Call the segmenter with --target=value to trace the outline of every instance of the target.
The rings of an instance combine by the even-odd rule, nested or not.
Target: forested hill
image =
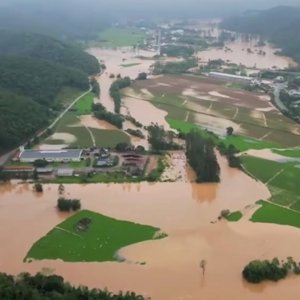
[[[15,32],[3,30],[0,30],[0,55],[15,55],[34,58],[37,58],[61,64],[68,67],[76,68],[83,71],[88,74],[95,74],[99,72],[100,68],[98,60],[93,56],[83,51],[79,48],[73,45],[62,42],[51,37],[33,33]]]
[[[61,65],[38,59],[14,56],[0,56],[0,88],[13,92],[19,95],[28,97],[37,102],[48,107],[54,108],[59,103],[55,103],[54,99],[64,86],[74,87],[83,90],[87,90],[89,87],[89,83],[88,78],[84,72],[74,68],[69,68]]]
[[[300,62],[300,37],[299,33],[300,27],[300,7],[293,7],[282,6],[263,11],[257,11],[239,16],[226,19],[221,23],[221,28],[244,33],[259,34],[267,38],[277,46],[281,48],[284,54],[291,56]]]
[[[100,67],[96,58],[73,46],[56,40],[50,37],[28,33],[13,33],[6,31],[0,31],[0,153],[18,146],[25,142],[39,131],[47,126],[59,113],[63,108],[59,95],[66,89],[76,91],[76,96],[80,90],[83,92],[89,89],[89,81],[88,76],[99,72]]]

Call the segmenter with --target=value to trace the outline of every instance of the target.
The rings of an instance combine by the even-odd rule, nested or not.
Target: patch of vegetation
[[[100,103],[96,103],[98,104],[93,104],[92,110],[93,110],[94,115],[97,119],[106,121],[111,124],[115,126],[120,129],[123,127],[124,118],[120,114],[108,112],[104,106]]]
[[[121,64],[122,67],[131,67],[136,66],[141,64],[139,63],[129,63],[127,64]]]
[[[194,170],[196,174],[197,178],[197,182],[201,183],[206,182],[220,182],[220,167],[217,160],[214,150],[214,145],[211,140],[203,138],[201,134],[197,131],[193,131],[188,133],[186,137],[186,156],[190,165]]]
[[[129,77],[126,77],[118,79],[117,80],[113,82],[111,86],[109,91],[112,98],[114,102],[115,107],[114,111],[119,114],[120,113],[121,103],[121,95],[120,90],[124,88],[128,87],[131,85],[131,81]]]
[[[180,62],[169,62],[165,63],[159,62],[159,61],[154,64],[154,68],[153,73],[157,75],[160,74],[179,74],[187,72],[188,70],[197,66],[197,64],[196,60],[192,59],[188,59]]]
[[[280,155],[292,158],[300,158],[300,149],[288,149],[284,150],[272,149],[272,153],[273,152]]]
[[[157,167],[149,173],[147,177],[146,176],[147,181],[152,182],[159,181],[166,167],[166,164],[163,158],[159,158],[157,165]]]
[[[80,200],[76,199],[71,199],[59,198],[57,201],[57,207],[59,211],[67,212],[80,210],[81,208],[81,204]]]
[[[271,261],[266,260],[262,261],[258,260],[251,261],[244,269],[242,273],[244,278],[249,282],[254,283],[259,283],[266,280],[274,281],[278,281],[285,278],[289,273],[293,274],[300,275],[300,263],[295,262],[292,257],[288,257],[287,262],[280,262],[278,258],[275,258]]]
[[[107,147],[111,148],[115,148],[118,143],[128,143],[130,142],[130,138],[128,135],[121,131],[117,130],[106,130],[102,129],[90,128],[91,131],[95,139],[97,148],[98,147],[103,147],[107,148]]]
[[[75,287],[64,281],[63,277],[55,275],[46,276],[40,273],[33,276],[27,273],[20,274],[16,277],[2,273],[0,273],[0,299],[74,299],[90,299],[113,300],[146,300],[145,298],[132,292],[119,292],[118,294],[114,294],[106,290],[102,290],[96,289],[90,290],[86,287]]]
[[[163,127],[158,125],[159,124],[153,124],[147,127],[147,129],[149,133],[148,136],[148,141],[151,145],[151,146],[154,151],[169,150],[177,150],[182,149],[182,147],[174,142],[175,135],[174,132],[170,131],[166,131]]]
[[[135,28],[108,28],[100,33],[99,35],[100,45],[114,47],[120,47],[133,46],[138,45],[143,43],[145,36],[145,34],[141,31],[140,31]]]
[[[74,106],[75,111],[76,109],[76,114],[79,115],[87,115],[91,114],[92,110],[92,106],[94,102],[94,96],[96,96],[92,93],[90,93],[79,99]]]
[[[185,58],[191,57],[194,53],[195,52],[194,48],[190,46],[178,45],[166,45],[168,46],[163,46],[161,50],[161,53],[166,55],[170,57],[187,57]]]
[[[33,259],[39,260],[46,259],[62,259],[63,261],[82,262],[89,262],[96,261],[100,262],[107,261],[120,261],[124,260],[117,254],[120,249],[133,244],[149,240],[166,237],[165,234],[158,235],[159,228],[137,224],[131,222],[118,220],[90,211],[82,211],[72,216],[54,228],[49,233],[34,244],[26,256],[26,260]],[[76,232],[76,224],[86,218],[90,219],[91,223],[87,231]]]
[[[237,212],[233,212],[229,214],[226,218],[227,220],[231,222],[235,222],[239,221],[242,217],[243,216],[241,212],[239,211],[235,211]]]
[[[251,218],[251,222],[269,223],[292,226],[300,228],[300,213],[291,210],[277,205],[275,204],[260,200],[262,201],[257,202],[262,205],[253,215]]]

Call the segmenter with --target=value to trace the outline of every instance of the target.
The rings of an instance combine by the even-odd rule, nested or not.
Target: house
[[[74,162],[78,161],[78,163],[81,159],[82,151],[81,149],[74,149],[52,150],[26,150],[22,149],[19,156],[19,161],[24,162],[32,163],[37,160],[45,160],[49,162]]]

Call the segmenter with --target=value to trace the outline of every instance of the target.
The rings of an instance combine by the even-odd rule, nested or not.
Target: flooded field
[[[265,187],[239,171],[228,168],[226,160],[219,158],[222,168],[222,183],[201,185],[187,182],[150,184],[70,185],[66,186],[66,195],[81,199],[83,207],[115,218],[129,220],[139,223],[158,226],[170,236],[165,240],[141,243],[121,250],[121,254],[131,261],[147,261],[145,266],[127,263],[66,263],[59,261],[38,261],[30,263],[23,263],[23,259],[33,243],[68,216],[58,213],[55,208],[58,191],[56,185],[45,185],[43,196],[35,194],[30,185],[13,183],[0,186],[0,219],[7,225],[0,230],[0,239],[3,246],[0,252],[1,271],[16,274],[23,271],[37,272],[47,269],[62,275],[68,280],[76,284],[84,284],[94,287],[107,287],[112,290],[129,289],[151,296],[153,300],[184,299],[199,299],[199,295],[206,295],[206,299],[216,299],[215,285],[219,282],[221,289],[217,292],[224,296],[237,295],[241,293],[251,294],[241,279],[240,272],[247,259],[284,253],[284,255],[293,254],[278,248],[264,254],[258,245],[264,241],[264,235],[253,235],[258,226],[245,221],[245,231],[241,232],[240,226],[219,222],[213,225],[222,209],[239,210],[261,198],[269,197],[269,192]],[[206,259],[208,264],[207,273],[203,279],[198,263],[202,259]],[[241,251],[242,256],[232,255],[230,259],[224,260],[224,256]],[[226,276],[221,272],[231,269]],[[233,290],[229,289],[229,285],[237,287]],[[269,244],[274,243],[271,236]],[[241,249],[248,247],[247,252]],[[22,235],[18,234],[22,227]],[[297,232],[291,229],[292,234]],[[283,230],[283,236],[287,232]]]
[[[92,48],[87,51],[96,57],[100,61],[104,61],[107,69],[105,71],[98,79],[99,83],[101,87],[101,93],[100,102],[106,107],[108,111],[113,112],[114,108],[113,102],[109,94],[109,89],[111,85],[115,78],[110,78],[111,75],[117,76],[119,74],[123,77],[128,76],[132,79],[136,79],[139,73],[144,72],[148,72],[149,68],[155,62],[150,58],[155,54],[152,52],[140,51],[138,58],[135,52],[128,48],[121,49],[117,50],[110,49],[96,48]]]
[[[114,291],[129,289],[152,297],[153,300],[198,300],[200,296],[207,300],[224,299],[279,299],[278,295],[283,293],[291,299],[298,297],[298,281],[293,277],[279,283],[254,286],[244,283],[241,276],[242,267],[251,259],[293,256],[296,260],[300,260],[300,231],[291,227],[250,223],[245,219],[236,224],[216,220],[222,209],[240,210],[245,213],[253,207],[256,200],[269,197],[269,192],[264,186],[237,170],[228,168],[225,159],[220,158],[222,184],[198,184],[186,182],[170,183],[71,185],[66,186],[66,195],[81,199],[83,207],[112,217],[160,227],[169,237],[165,239],[137,244],[120,250],[120,254],[133,263],[67,263],[60,261],[35,261],[31,263],[23,263],[23,259],[34,242],[67,217],[67,214],[57,213],[55,206],[58,195],[57,185],[45,185],[43,196],[35,194],[30,185],[13,183],[0,185],[0,219],[7,225],[0,230],[1,249],[0,254],[1,271],[15,274],[25,271],[34,272],[41,271],[60,274],[73,283],[87,285],[91,287],[107,287]],[[198,265],[202,259],[206,259],[207,265],[204,277]],[[135,261],[145,261],[147,265],[136,265]],[[185,169],[187,178],[191,178],[190,170]]]
[[[168,117],[191,123],[198,124],[218,134],[224,135],[224,128],[229,126],[233,127],[236,133],[252,137],[277,143],[284,146],[296,146],[300,145],[299,125],[290,119],[284,116],[275,108],[271,102],[271,97],[267,94],[260,92],[251,92],[240,89],[234,89],[226,86],[226,82],[205,77],[187,76],[189,75],[176,76],[166,75],[161,77],[152,79],[142,82],[135,82],[133,88],[135,91],[135,99],[139,99],[140,105],[148,100],[157,106],[157,109],[163,109],[168,113]],[[156,103],[147,96],[141,92],[146,89],[150,93],[157,97],[153,100],[160,99]]]

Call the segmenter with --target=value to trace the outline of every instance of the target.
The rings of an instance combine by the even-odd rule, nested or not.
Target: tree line
[[[123,77],[125,78],[120,78],[113,82],[110,88],[110,95],[112,98],[114,102],[114,109],[115,113],[120,113],[121,103],[121,94],[120,90],[127,87],[131,85],[131,81],[129,77]]]
[[[105,107],[100,103],[95,103],[97,104],[93,104],[92,109],[94,116],[100,120],[104,120],[115,126],[120,129],[122,129],[123,125],[124,119],[120,114],[115,114],[107,111]]]
[[[26,300],[72,300],[76,299],[103,300],[147,300],[145,298],[132,292],[119,292],[117,295],[106,290],[94,289],[89,289],[83,286],[75,287],[64,281],[63,277],[56,275],[45,276],[45,275],[39,273],[35,275],[31,275],[27,273],[22,273],[16,277],[4,273],[0,273],[0,299],[7,300],[15,300],[19,299]]]
[[[197,177],[196,181],[200,183],[207,182],[220,182],[220,167],[217,160],[214,150],[214,145],[211,139],[207,139],[202,136],[198,131],[192,131],[186,135],[186,156],[189,163],[195,172]]]

